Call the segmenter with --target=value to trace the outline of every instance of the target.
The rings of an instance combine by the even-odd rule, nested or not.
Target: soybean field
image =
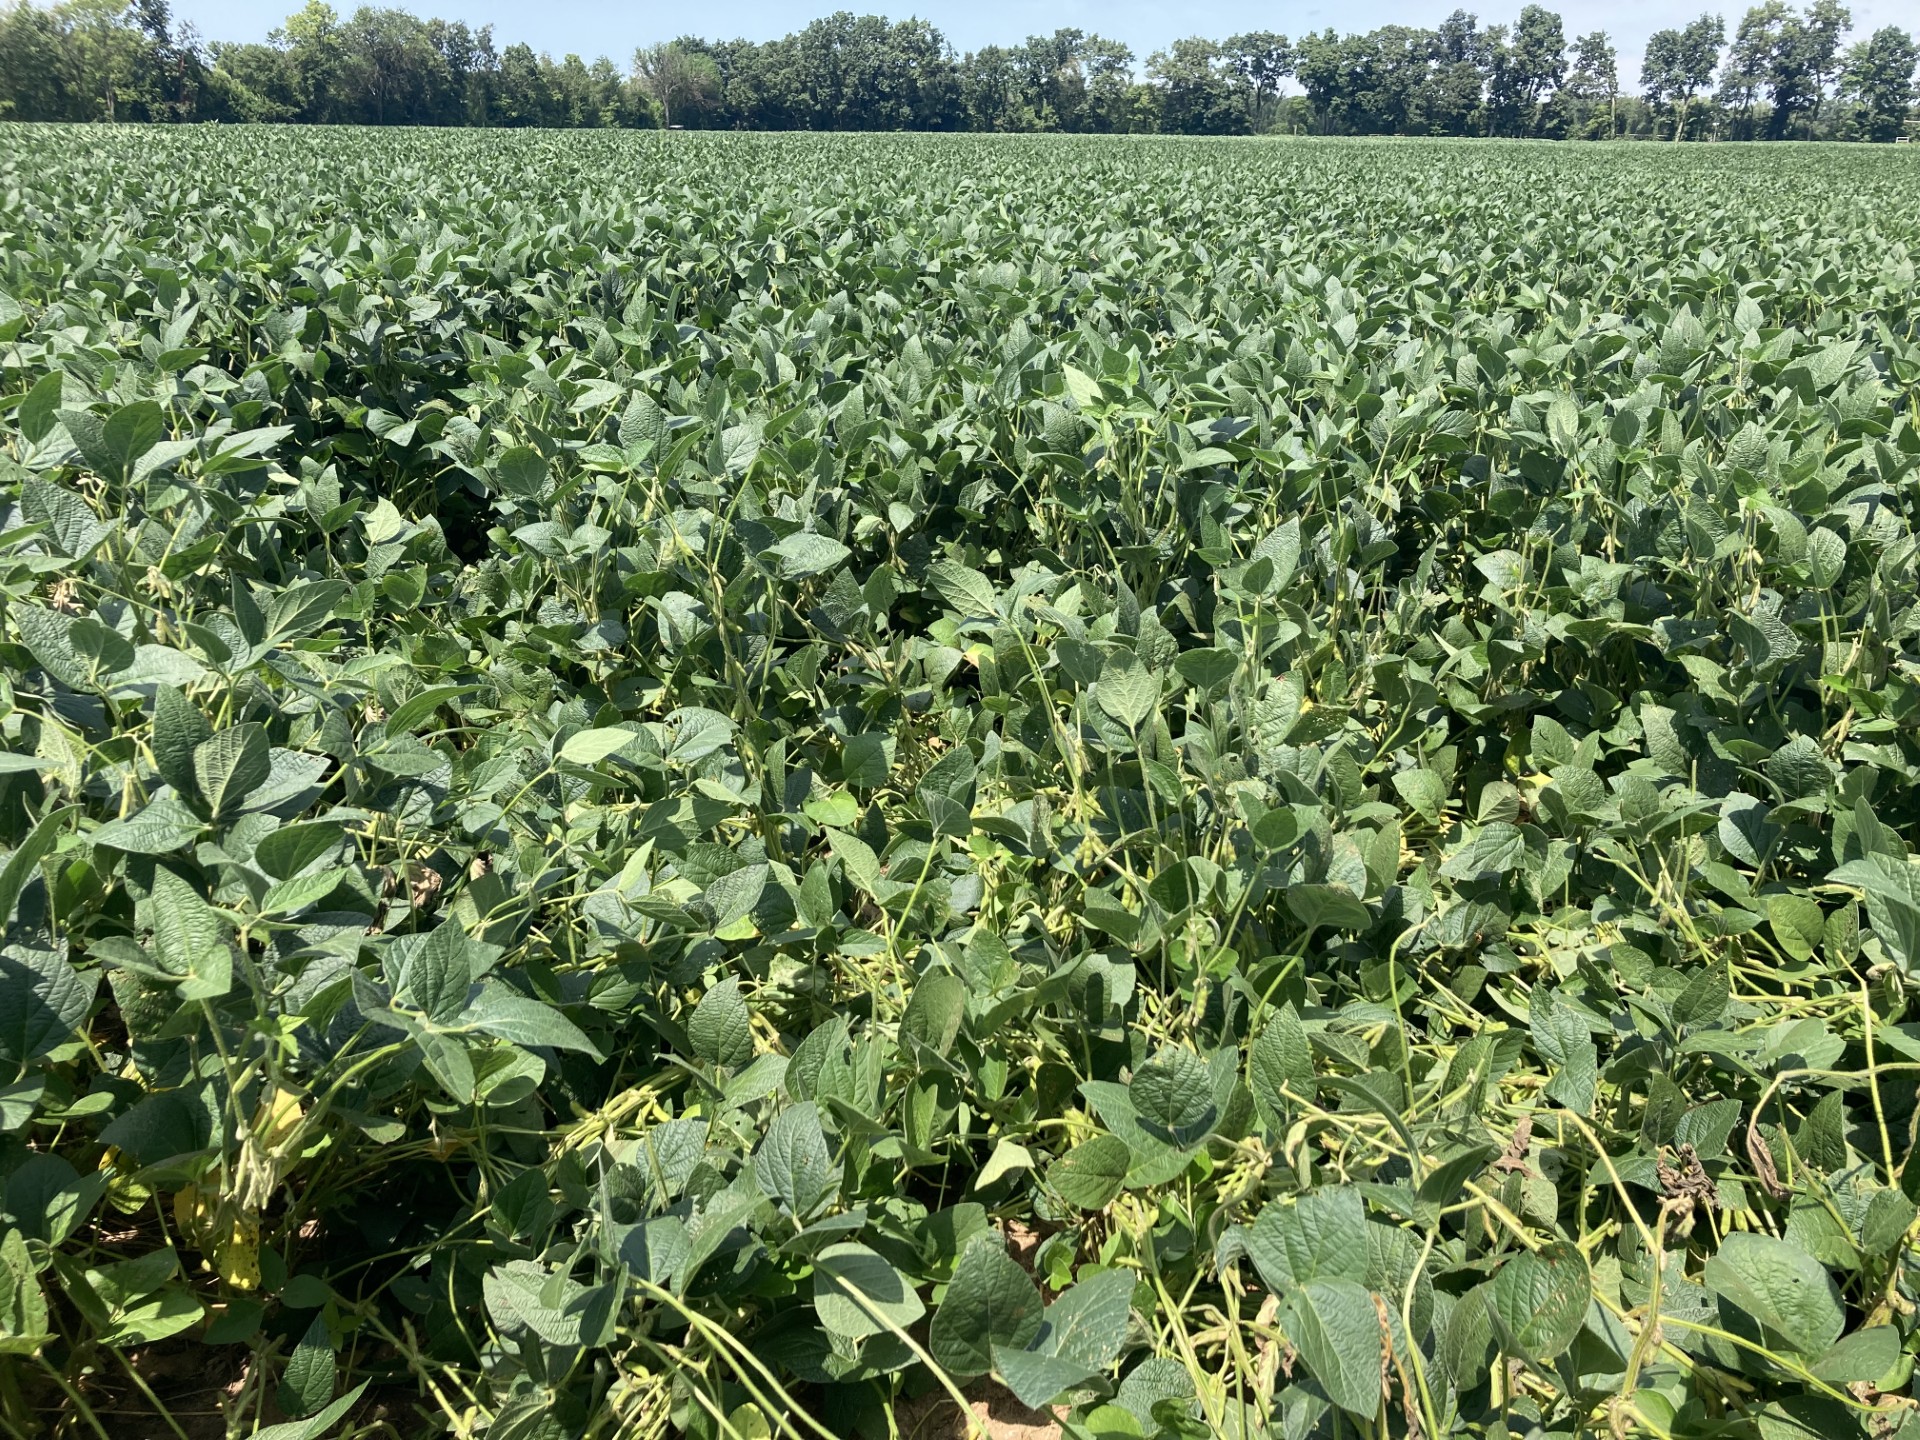
[[[0,161],[0,1426],[9,1436],[730,1440],[1682,1437],[1697,1440],[1920,1437],[1911,1372],[1920,1343],[1920,154],[1885,147],[2,126]]]

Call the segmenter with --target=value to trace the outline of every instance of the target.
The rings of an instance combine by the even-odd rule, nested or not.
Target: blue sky
[[[1366,30],[1382,24],[1434,25],[1459,2],[1487,23],[1510,22],[1526,0],[1310,0],[1282,6],[1248,0],[1189,0],[1181,5],[1125,0],[921,0],[898,4],[875,0],[821,0],[817,5],[748,0],[706,0],[697,6],[588,0],[398,0],[404,9],[493,26],[498,44],[522,41],[555,54],[609,55],[624,62],[636,46],[690,32],[713,38],[773,39],[837,8],[929,19],[961,52],[991,43],[1016,43],[1029,34],[1073,25],[1126,42],[1140,58],[1181,36],[1197,34],[1220,38],[1243,30],[1270,29],[1293,35],[1331,25],[1343,31]],[[1661,27],[1683,23],[1705,7],[1725,14],[1730,32],[1750,0],[1715,5],[1701,0],[1567,0],[1558,7],[1570,38],[1594,28],[1607,29],[1620,51],[1622,80],[1631,85],[1645,37]],[[209,40],[259,40],[305,0],[174,0],[175,15],[193,23]],[[1853,0],[1854,40],[1885,23],[1914,26],[1920,19],[1912,0]],[[359,0],[331,0],[337,10],[350,10]]]

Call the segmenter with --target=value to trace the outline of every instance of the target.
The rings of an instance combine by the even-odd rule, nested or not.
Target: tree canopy
[[[1648,38],[1635,94],[1623,91],[1614,41],[1603,31],[1569,40],[1559,13],[1527,3],[1511,23],[1490,23],[1459,8],[1430,28],[1391,24],[1364,33],[1251,31],[1220,40],[1188,35],[1142,57],[1111,38],[1070,27],[960,54],[930,23],[837,11],[775,40],[680,38],[642,46],[623,62],[539,53],[526,44],[497,45],[492,29],[370,5],[346,13],[312,0],[258,43],[208,43],[171,15],[167,0],[13,0],[0,10],[0,117],[26,120],[267,121],[385,125],[722,128],[727,129],[1379,134],[1561,138],[1892,139],[1914,127],[1916,42],[1893,25],[1847,46],[1852,17],[1841,0],[1761,0],[1733,28],[1711,11]]]

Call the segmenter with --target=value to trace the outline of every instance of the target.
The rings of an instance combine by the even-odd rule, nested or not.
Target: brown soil
[[[896,1415],[903,1440],[975,1440],[984,1435],[989,1440],[1059,1440],[1062,1432],[1058,1417],[1066,1414],[1064,1406],[1053,1412],[1031,1410],[997,1384],[982,1378],[963,1388],[975,1425],[955,1407],[950,1396],[939,1388],[901,1406]]]

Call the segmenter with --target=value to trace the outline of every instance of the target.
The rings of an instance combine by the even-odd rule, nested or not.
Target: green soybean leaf
[[[336,1362],[329,1332],[323,1316],[316,1316],[295,1346],[283,1371],[278,1389],[278,1396],[282,1410],[296,1417],[309,1416],[321,1411],[334,1396],[336,1377]]]
[[[1063,1392],[1083,1385],[1095,1378],[1097,1372],[1070,1358],[997,1345],[993,1350],[994,1367],[1009,1389],[1022,1404],[1036,1410],[1052,1404]]]
[[[0,930],[12,916],[23,891],[42,863],[53,850],[66,824],[77,812],[77,807],[68,806],[51,809],[40,819],[0,866]]]
[[[1801,961],[1809,959],[1821,943],[1824,934],[1825,916],[1817,903],[1807,897],[1799,895],[1774,895],[1767,898],[1766,914],[1776,941],[1790,958]]]
[[[987,1373],[994,1366],[994,1346],[1023,1351],[1039,1332],[1045,1307],[1038,1290],[1024,1270],[1006,1252],[997,1234],[980,1234],[971,1239],[961,1254],[944,1298],[931,1323],[928,1344],[934,1359],[952,1374],[964,1377]]]
[[[371,1382],[363,1381],[352,1389],[340,1395],[322,1410],[307,1419],[263,1427],[252,1432],[251,1440],[324,1440],[333,1426],[346,1416],[360,1400]]]
[[[620,728],[582,730],[569,737],[557,752],[557,759],[563,763],[590,767],[636,743],[639,737],[634,732]]]
[[[1159,677],[1143,666],[1136,664],[1125,668],[1109,669],[1096,683],[1094,693],[1101,709],[1116,721],[1132,730],[1137,730],[1154,714],[1160,703],[1161,687]]]
[[[1051,1163],[1046,1172],[1046,1181],[1063,1200],[1079,1209],[1090,1211],[1102,1210],[1123,1190],[1132,1161],[1131,1153],[1125,1142],[1115,1135],[1103,1134],[1076,1145]]]
[[[1428,770],[1397,771],[1392,777],[1392,783],[1396,791],[1412,810],[1424,820],[1436,825],[1440,823],[1448,797],[1445,783],[1439,776]]]
[[[1490,1296],[1493,1317],[1507,1347],[1536,1363],[1548,1363],[1565,1351],[1577,1336],[1591,1300],[1591,1281],[1586,1258],[1575,1246],[1556,1240],[1535,1251],[1524,1251],[1510,1258],[1493,1278]]]
[[[107,822],[87,836],[93,844],[133,854],[158,855],[177,852],[196,840],[204,828],[204,822],[173,794],[167,793],[159,796],[141,810],[128,817]]]
[[[1034,1342],[1034,1349],[1079,1362],[1094,1372],[1103,1369],[1117,1359],[1126,1334],[1136,1276],[1130,1270],[1114,1268],[1080,1280],[1047,1306],[1043,1325]]]
[[[270,747],[265,729],[257,723],[246,723],[216,732],[193,750],[193,767],[198,795],[216,819],[237,813],[244,801],[267,781],[271,773]]]
[[[416,1008],[425,1013],[428,1019],[440,1024],[450,1024],[465,1006],[472,982],[469,939],[463,927],[450,919],[439,924],[415,951],[407,966],[401,988]]]
[[[192,759],[197,748],[212,737],[211,727],[198,707],[173,686],[162,685],[155,692],[152,743],[157,769],[169,785],[182,794],[197,794],[198,780]]]
[[[967,619],[994,618],[998,612],[997,596],[993,585],[981,572],[956,562],[941,560],[929,565],[926,577],[927,583],[937,596]]]
[[[767,553],[776,561],[779,574],[789,580],[807,579],[831,571],[847,559],[853,552],[847,546],[827,536],[803,531],[788,536],[771,547]]]
[[[1706,1262],[1703,1277],[1708,1289],[1745,1312],[1784,1347],[1809,1359],[1825,1354],[1839,1338],[1846,1319],[1840,1293],[1831,1275],[1820,1263],[1791,1241],[1745,1232],[1727,1234],[1715,1255]]]
[[[545,492],[549,477],[549,468],[544,458],[532,447],[518,446],[503,452],[493,464],[494,481],[506,495],[526,499],[537,499]]]
[[[483,1280],[483,1298],[494,1323],[507,1333],[528,1332],[550,1345],[569,1346],[582,1344],[585,1316],[581,1303],[588,1289],[563,1272],[552,1272],[536,1262],[513,1261],[488,1271]]]
[[[888,1261],[867,1247],[853,1242],[829,1246],[815,1258],[813,1297],[822,1326],[845,1339],[861,1339],[910,1327],[925,1313],[925,1307],[910,1284]]]
[[[1315,883],[1298,883],[1288,887],[1285,898],[1288,910],[1310,931],[1326,928],[1357,933],[1368,929],[1373,920],[1364,903],[1349,890],[1341,886]]]
[[[1141,1126],[1165,1142],[1179,1147],[1194,1144],[1210,1131],[1218,1114],[1210,1071],[1204,1061],[1190,1051],[1173,1045],[1162,1049],[1136,1072],[1127,1089]]]
[[[938,971],[921,976],[916,982],[900,1022],[901,1034],[912,1038],[936,1056],[945,1056],[952,1047],[960,1029],[965,1009],[965,983],[952,972]]]
[[[526,1046],[542,1046],[581,1053],[596,1060],[602,1057],[599,1047],[572,1021],[551,1004],[519,993],[503,981],[488,979],[451,1022],[456,1028],[473,1030]],[[457,972],[448,976],[448,997],[457,981]]]
[[[1371,1422],[1380,1404],[1382,1361],[1388,1343],[1379,1309],[1372,1294],[1352,1280],[1314,1280],[1293,1294],[1283,1305],[1282,1323],[1306,1368],[1336,1406],[1354,1416]]]
[[[0,1058],[19,1068],[42,1058],[70,1040],[90,1010],[100,976],[98,968],[82,972],[58,954],[28,951],[24,959],[0,954]]]
[[[320,821],[285,826],[267,835],[254,847],[254,862],[259,869],[275,880],[287,880],[299,874],[312,865],[335,854],[345,833],[343,826],[336,822]]]
[[[1348,1186],[1322,1186],[1304,1193],[1292,1205],[1273,1201],[1264,1206],[1252,1226],[1240,1232],[1245,1249],[1269,1288],[1281,1296],[1316,1279],[1365,1280],[1369,1269],[1368,1228],[1364,1205],[1358,1192]]]
[[[839,1187],[839,1174],[823,1132],[817,1106],[810,1100],[785,1107],[770,1123],[755,1155],[754,1176],[766,1196],[784,1205],[796,1217],[806,1218],[834,1196]]]
[[[710,1063],[736,1069],[752,1059],[754,1048],[750,1014],[736,978],[729,977],[708,990],[696,1006],[688,1023],[687,1032],[696,1056]]]
[[[112,478],[125,479],[133,476],[135,463],[157,445],[167,432],[165,418],[158,404],[151,401],[140,401],[119,408],[106,419],[103,429],[104,444],[111,463]]]
[[[1891,1325],[1878,1325],[1843,1336],[1809,1366],[1811,1373],[1819,1379],[1842,1387],[1859,1383],[1876,1384],[1885,1379],[1900,1361],[1902,1351],[1901,1338],[1897,1328]]]
[[[0,1231],[0,1355],[32,1355],[47,1341],[53,1338],[48,1307],[26,1239],[19,1229],[8,1227]]]
[[[224,920],[187,884],[167,869],[157,871],[152,905],[154,953],[161,969],[177,979],[179,997],[184,1000],[203,1000],[221,997],[232,987],[232,956]]]
[[[1274,1011],[1248,1050],[1248,1085],[1269,1126],[1278,1126],[1284,1117],[1292,1113],[1295,1103],[1285,1098],[1284,1089],[1303,1099],[1313,1098],[1315,1078],[1311,1047],[1297,1010],[1289,1003]]]

